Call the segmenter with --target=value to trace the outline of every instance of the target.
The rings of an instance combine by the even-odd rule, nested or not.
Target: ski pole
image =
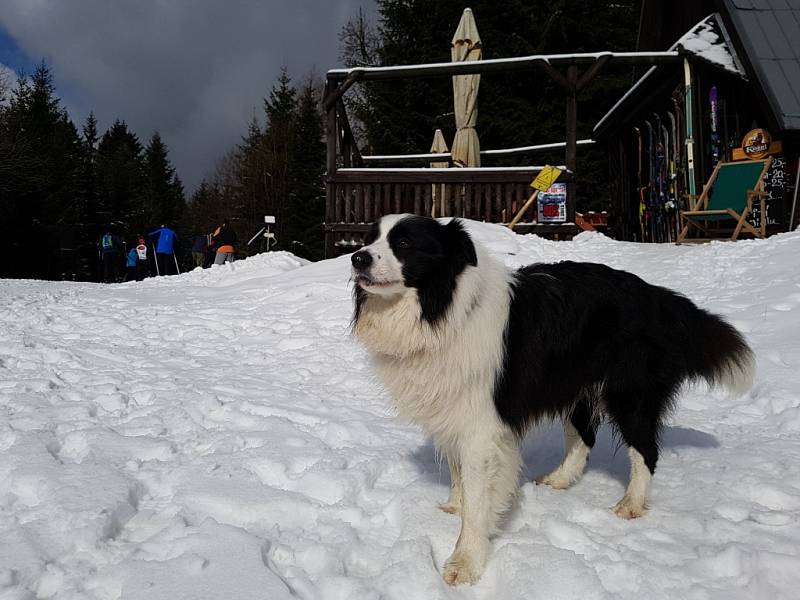
[[[156,267],[157,275],[158,276],[160,276],[160,270],[158,262],[158,257],[156,252],[155,245],[151,242],[151,246],[153,250],[153,254]]]
[[[181,274],[176,256],[173,251],[173,260],[174,258],[177,274]]]

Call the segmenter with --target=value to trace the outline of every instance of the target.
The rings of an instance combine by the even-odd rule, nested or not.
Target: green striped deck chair
[[[680,216],[682,228],[676,243],[704,241],[724,237],[735,241],[743,230],[761,238],[766,236],[764,205],[764,179],[773,158],[769,157],[765,159],[734,162],[721,162],[717,164],[695,205],[691,210],[680,210]],[[757,197],[760,204],[760,228],[755,227],[746,220],[753,207],[753,200]],[[698,229],[702,237],[687,238],[690,232]]]

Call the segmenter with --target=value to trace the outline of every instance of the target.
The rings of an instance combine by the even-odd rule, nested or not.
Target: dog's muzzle
[[[356,252],[351,255],[351,262],[355,270],[360,273],[364,271],[369,268],[372,263],[372,256],[367,250],[361,250]]]

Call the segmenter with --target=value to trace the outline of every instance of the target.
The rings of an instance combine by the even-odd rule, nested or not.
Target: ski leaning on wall
[[[677,119],[673,113],[667,111],[667,119],[662,119],[658,113],[653,113],[653,120],[644,120],[644,128],[634,127],[637,138],[639,169],[637,173],[637,187],[639,194],[639,215],[641,240],[645,242],[670,242],[676,240],[679,189],[677,183],[678,163],[677,138]]]
[[[667,204],[671,222],[670,233],[672,240],[676,240],[679,233],[679,220],[678,216],[679,202],[678,176],[677,178],[679,156],[677,142],[678,138],[677,131],[677,119],[673,112],[668,111],[667,115],[669,122],[669,151],[668,155],[669,183],[668,189],[669,193],[669,198]]]
[[[713,169],[719,161],[721,152],[719,130],[719,115],[717,90],[716,86],[711,86],[709,93],[709,102],[710,138],[709,142],[710,144],[711,168]]]

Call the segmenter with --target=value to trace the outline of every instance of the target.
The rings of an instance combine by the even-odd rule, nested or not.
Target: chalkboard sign
[[[790,186],[787,159],[782,156],[774,156],[772,162],[764,180],[765,188],[765,202],[766,222],[767,226],[774,226],[781,225],[785,214],[785,204],[786,194]],[[754,198],[752,210],[747,219],[754,227],[760,227],[762,216],[758,199]]]

